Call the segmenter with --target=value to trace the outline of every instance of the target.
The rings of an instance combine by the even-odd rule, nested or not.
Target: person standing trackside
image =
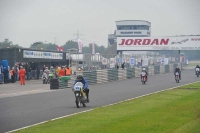
[[[40,70],[38,66],[37,67],[37,80],[39,80]]]
[[[71,70],[67,65],[66,72],[66,76],[70,76],[71,74]]]
[[[5,66],[4,68],[4,72],[3,70],[4,78],[4,82],[6,85],[8,78],[8,73],[9,73],[7,69],[6,68]]]
[[[25,80],[26,70],[22,67],[24,66],[21,66],[19,72],[20,82],[21,86],[22,84],[25,85]]]
[[[14,83],[15,79],[14,81],[15,77],[15,73],[14,68],[13,66],[12,69],[10,71],[11,78],[11,82]]]

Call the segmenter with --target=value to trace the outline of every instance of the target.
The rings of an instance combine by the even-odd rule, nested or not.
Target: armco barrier
[[[98,70],[90,71],[78,72],[77,75],[73,75],[71,76],[71,80],[70,80],[66,82],[60,82],[59,80],[59,86],[58,84],[58,83],[53,83],[55,84],[51,86],[58,86],[57,88],[62,89],[66,88],[71,87],[73,86],[75,79],[76,81],[76,76],[80,74],[82,74],[85,79],[86,77],[86,81],[87,79],[89,85],[95,84],[99,84],[103,83],[110,82],[114,81],[127,79],[135,77],[140,77],[141,72],[143,67],[142,68],[134,67],[136,68],[120,69],[112,69]],[[171,65],[157,66],[153,66],[145,67],[147,71],[149,76],[156,74],[164,73],[173,72],[176,67],[181,65],[179,64],[169,64]]]

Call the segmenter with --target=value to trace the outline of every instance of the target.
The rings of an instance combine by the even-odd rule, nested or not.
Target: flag
[[[78,45],[79,53],[82,53],[82,48],[83,44],[81,40],[79,38],[78,40]]]
[[[92,54],[95,54],[95,44],[93,40],[92,45]]]
[[[60,51],[63,51],[63,49],[61,45],[60,47]]]
[[[56,49],[59,51],[63,51],[63,50],[62,46],[58,47],[60,46],[56,45]]]

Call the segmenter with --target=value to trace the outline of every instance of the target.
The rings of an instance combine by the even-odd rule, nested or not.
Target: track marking
[[[78,114],[79,114],[91,111],[95,109],[100,108],[98,107],[96,108],[95,108],[79,112],[71,114],[56,118],[45,121],[38,123],[28,126],[27,126],[20,128],[10,131],[9,131],[5,133],[10,133],[24,129],[38,125],[43,124],[47,122],[57,120],[63,118],[64,118]],[[139,98],[150,95],[165,91],[170,90],[181,87],[183,86],[192,84],[200,82],[200,81],[195,81],[197,82],[194,82],[178,86],[170,88],[164,90],[158,91],[151,93],[150,93],[143,95],[133,98],[132,98],[118,102],[111,104],[110,104],[103,106],[99,106],[102,107],[107,107],[118,104],[123,102],[128,101]]]

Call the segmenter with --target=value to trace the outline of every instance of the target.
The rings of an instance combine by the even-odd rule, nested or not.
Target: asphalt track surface
[[[86,107],[77,108],[75,104],[75,100],[73,92],[70,88],[62,90],[52,91],[47,91],[40,93],[26,94],[7,97],[0,97],[0,132],[5,132],[13,130],[27,126],[45,121],[59,117],[65,116],[71,114],[90,109],[118,102],[132,98],[151,93],[182,85],[187,84],[193,82],[200,81],[194,74],[194,70],[183,70],[182,73],[182,79],[180,83],[176,83],[174,79],[174,75],[171,73],[155,75],[150,77],[146,85],[142,85],[139,78],[128,79],[126,80],[101,84],[97,85],[89,86],[90,90],[90,103],[87,104]]]

